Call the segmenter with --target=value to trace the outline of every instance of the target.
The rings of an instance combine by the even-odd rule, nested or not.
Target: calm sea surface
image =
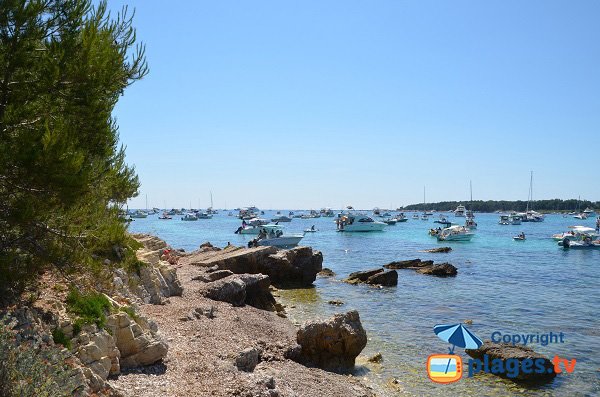
[[[577,223],[594,227],[594,219],[583,221],[550,214],[543,223],[524,223],[518,226],[500,226],[497,214],[476,214],[478,228],[472,242],[440,243],[427,234],[437,216],[428,221],[414,220],[387,227],[383,233],[336,233],[333,218],[297,219],[284,225],[287,232],[300,232],[314,224],[319,231],[307,234],[301,243],[323,251],[324,265],[337,273],[335,279],[318,278],[314,288],[280,291],[281,297],[292,320],[296,322],[330,316],[335,313],[357,308],[369,338],[364,357],[381,351],[384,359],[381,365],[366,364],[360,356],[357,375],[363,376],[377,388],[382,395],[441,396],[454,395],[489,396],[600,396],[600,250],[563,250],[549,237]],[[536,389],[529,389],[488,374],[463,379],[451,385],[436,385],[428,379],[425,364],[429,354],[445,354],[449,345],[437,338],[431,329],[436,324],[459,323],[468,319],[474,322],[467,327],[482,339],[489,339],[493,331],[512,334],[563,332],[565,344],[531,345],[539,353],[577,360],[574,373],[558,376],[553,383]],[[157,214],[131,222],[130,231],[156,234],[174,247],[193,251],[205,240],[222,247],[228,243],[244,246],[251,237],[233,234],[241,221],[222,212],[211,219],[185,223],[176,215],[173,220],[159,220]],[[392,261],[413,258],[450,262],[458,268],[458,277],[445,279],[421,275],[409,270],[399,270],[398,287],[381,289],[344,284],[339,280],[354,271],[378,267]],[[448,244],[454,250],[447,254],[427,254],[418,251]],[[383,386],[392,376],[401,382],[397,391]],[[525,242],[514,242],[511,237],[522,231],[528,236]],[[333,298],[346,303],[339,307],[327,304]],[[465,362],[468,358],[460,348],[455,351]],[[275,217],[275,211],[265,211],[264,219]],[[450,220],[463,224],[464,219],[449,215]]]

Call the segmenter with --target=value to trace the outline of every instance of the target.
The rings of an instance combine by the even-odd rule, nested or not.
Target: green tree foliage
[[[107,11],[105,1],[93,7],[90,0],[1,0],[0,5],[0,292],[19,287],[43,270],[51,266],[65,273],[78,269],[78,265],[89,266],[108,256],[123,253],[115,248],[127,244],[126,226],[119,218],[118,209],[128,198],[136,195],[139,185],[134,169],[126,164],[124,148],[119,146],[117,125],[111,114],[123,90],[148,72],[143,45],[135,45],[136,35],[126,9],[113,18]]]
[[[453,201],[433,203],[409,205],[403,208],[410,210],[416,210],[420,211],[425,210],[448,211],[453,210],[460,204],[465,205],[468,209],[479,212],[510,211],[517,211],[522,212],[526,210],[528,205],[528,201],[501,201],[493,200],[483,201],[482,200],[470,202],[459,202]],[[593,202],[585,200],[578,201],[577,199],[564,200],[558,199],[551,199],[549,200],[539,200],[533,201],[529,204],[529,208],[538,211],[550,212],[557,211],[576,211],[578,207],[582,212],[586,207],[595,208],[600,208],[600,202]]]

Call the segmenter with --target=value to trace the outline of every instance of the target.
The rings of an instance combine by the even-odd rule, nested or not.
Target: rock
[[[368,278],[378,273],[385,271],[381,268],[375,268],[370,270],[354,272],[352,273],[345,279],[343,281],[347,282],[355,280],[357,280],[360,282],[366,282]]]
[[[288,250],[280,250],[274,247],[265,247],[243,248],[231,246],[224,250],[211,252],[197,252],[181,258],[179,263],[207,267],[212,267],[216,265],[221,269],[227,269],[236,274],[263,274],[268,275],[272,283],[279,285],[293,284],[304,285],[310,285],[315,281],[317,273],[322,270],[323,257],[320,251],[314,251],[309,247],[298,247]]]
[[[207,282],[212,282],[226,277],[235,274],[229,270],[215,270],[215,271],[202,274],[198,276],[193,277],[192,280]]]
[[[367,359],[368,362],[375,363],[379,363],[384,360],[383,359],[382,354],[379,352]]]
[[[328,304],[333,305],[340,306],[344,304],[344,302],[340,300],[330,300],[329,299]]]
[[[500,359],[505,363],[507,359],[516,359],[520,362],[526,359],[542,359],[545,370],[541,373],[536,373],[533,371],[529,375],[520,370],[516,378],[508,378],[516,381],[542,383],[551,381],[557,375],[554,371],[554,365],[550,359],[545,356],[535,352],[530,348],[525,346],[500,343],[494,343],[487,341],[478,349],[465,349],[465,352],[470,356],[479,360],[483,360],[486,354],[490,363],[495,359]],[[507,377],[503,373],[501,377]]]
[[[432,253],[447,253],[453,250],[452,249],[451,247],[438,247],[440,248],[435,248],[421,251],[421,252]]]
[[[124,312],[118,312],[107,317],[106,328],[109,329],[121,356],[120,361],[121,368],[130,368],[142,365],[148,365],[156,363],[166,356],[168,349],[168,345],[161,339],[153,328],[150,322],[141,317],[136,321],[130,318],[128,314]]]
[[[275,300],[269,289],[270,284],[270,280],[268,276],[261,274],[233,274],[219,280],[207,284],[205,288],[201,292],[204,296],[211,299],[230,303],[234,306],[242,306],[246,304],[261,309],[271,311],[276,311]]]
[[[247,372],[252,372],[259,362],[260,360],[260,355],[262,352],[262,350],[256,347],[252,347],[246,349],[239,353],[235,360],[235,365],[239,370]]]
[[[441,264],[437,264],[424,267],[417,270],[417,272],[423,274],[436,276],[441,277],[453,277],[457,275],[457,268],[449,263],[445,263]]]
[[[420,259],[411,259],[413,260],[395,261],[390,263],[383,266],[384,268],[391,269],[411,269],[432,265],[434,261],[423,261]]]
[[[398,274],[396,270],[387,270],[389,271],[380,272],[373,275],[369,277],[366,281],[367,284],[386,286],[396,286],[398,283]]]
[[[334,277],[335,275],[335,274],[331,269],[327,268],[323,268],[318,274],[319,276],[324,277]]]
[[[325,321],[313,321],[305,323],[297,332],[297,341],[301,348],[298,359],[300,363],[310,366],[314,366],[334,372],[347,372],[353,369],[356,358],[367,344],[367,335],[361,324],[359,315],[357,311],[350,311],[343,314],[338,314]]]
[[[469,319],[465,319],[463,322],[464,324],[471,325],[473,324],[473,320]]]

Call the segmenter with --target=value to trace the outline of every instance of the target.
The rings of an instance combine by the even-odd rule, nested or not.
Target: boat
[[[529,194],[527,206],[525,213],[519,214],[522,218],[522,222],[543,222],[545,216],[529,208],[532,207],[533,195],[533,171],[531,171]]]
[[[588,207],[586,207],[586,209],[582,212],[585,214],[589,217],[594,217],[596,214],[595,210]]]
[[[341,213],[336,220],[337,230],[341,232],[361,232],[382,231],[387,226],[386,223],[373,220],[371,217],[363,214],[357,214],[349,212],[345,214]]]
[[[573,216],[573,218],[581,220],[587,220],[588,218],[587,214],[586,214],[582,212],[583,213],[578,214]]]
[[[180,219],[183,221],[197,221],[198,219],[198,218],[195,213],[187,213]]]
[[[316,229],[314,225],[312,227],[304,230],[305,233],[313,233],[318,231],[318,229]]]
[[[499,224],[502,225],[509,225],[511,224],[510,220],[510,216],[508,215],[501,215],[500,217]]]
[[[293,218],[283,215],[275,218],[273,218],[270,220],[273,222],[291,222]]]
[[[460,226],[452,226],[441,230],[441,232],[436,236],[439,241],[469,241],[474,237],[474,233],[464,226]]]
[[[467,217],[465,223],[465,227],[466,227],[470,229],[475,229],[477,228],[477,224],[474,219],[474,218],[471,217]]]
[[[163,212],[161,216],[157,218],[163,220],[168,220],[172,219],[172,215],[171,217],[168,212],[164,211],[166,212]]]
[[[569,226],[570,231],[562,233],[553,234],[552,238],[557,241],[561,241],[566,238],[572,241],[577,241],[582,240],[585,236],[589,236],[593,238],[600,236],[595,229],[590,227],[577,225],[578,226]]]
[[[600,240],[593,240],[594,235],[589,233],[581,233],[583,237],[579,240],[572,240],[568,237],[566,237],[562,240],[557,244],[565,249],[595,249],[600,248]]]
[[[331,208],[324,208],[322,209],[321,210],[321,215],[324,217],[335,217],[335,214]]]
[[[509,216],[509,220],[511,225],[519,225],[522,223],[522,219],[521,215],[514,213]]]
[[[245,234],[256,235],[260,234],[260,230],[265,230],[267,234],[272,230],[276,233],[279,231],[283,232],[283,227],[279,225],[268,224],[266,225],[251,225],[241,226],[233,233],[238,234]]]
[[[525,234],[523,233],[519,234],[521,235],[513,236],[513,240],[518,241],[525,241],[526,239]]]
[[[397,222],[407,222],[408,220],[408,218],[403,214],[405,213],[401,213],[397,215],[393,219],[397,220],[395,221]]]
[[[451,222],[447,220],[446,216],[440,215],[438,220],[435,220],[434,223],[436,223],[449,226],[451,225]]]
[[[140,210],[138,210],[130,214],[130,217],[133,218],[147,218],[148,214],[144,211]]]
[[[457,217],[465,217],[466,207],[461,204],[462,205],[458,205],[454,212],[454,215]]]
[[[421,217],[419,218],[424,221],[428,221],[429,219],[428,215],[429,216],[427,213],[423,213]]]
[[[384,219],[383,222],[388,225],[395,225],[397,222],[397,220],[393,218],[387,218],[389,219]]]
[[[213,215],[207,211],[205,212],[196,212],[196,215],[198,219],[212,219]]]
[[[415,214],[413,214],[412,218],[416,220],[420,219],[419,218],[419,216],[416,212]]]
[[[262,246],[271,246],[284,248],[293,247],[297,246],[304,236],[303,234],[291,234],[289,235],[283,235],[271,237],[267,237],[257,240],[257,245]]]

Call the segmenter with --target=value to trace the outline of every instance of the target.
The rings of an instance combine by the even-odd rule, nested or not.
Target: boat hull
[[[387,224],[380,222],[370,222],[372,223],[344,225],[343,229],[339,229],[339,231],[346,232],[366,232],[383,231]]]
[[[283,236],[271,238],[268,238],[258,241],[258,246],[264,246],[287,247],[292,247],[297,246],[304,236],[302,235],[291,235],[287,236]]]

